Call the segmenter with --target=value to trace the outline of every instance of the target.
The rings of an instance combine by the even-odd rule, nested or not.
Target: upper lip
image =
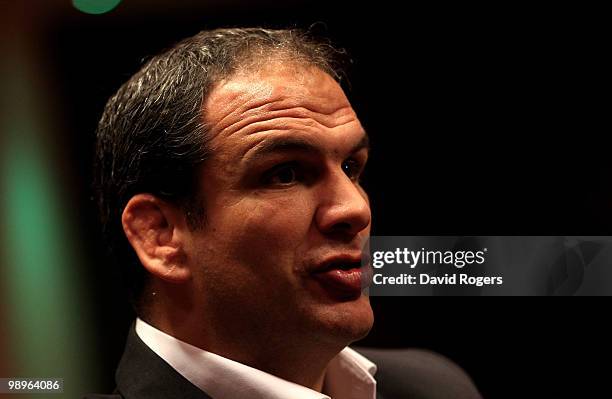
[[[339,268],[345,266],[361,267],[361,262],[362,260],[361,253],[357,254],[339,254],[331,256],[326,258],[322,261],[316,264],[312,271],[314,273],[324,272],[335,268]]]

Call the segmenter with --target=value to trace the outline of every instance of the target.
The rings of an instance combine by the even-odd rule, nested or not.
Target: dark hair
[[[341,67],[344,52],[334,49],[327,41],[317,40],[300,30],[270,30],[258,28],[241,29],[220,29],[201,32],[180,42],[168,50],[152,58],[117,91],[107,103],[97,129],[95,169],[95,187],[105,236],[116,262],[121,268],[130,293],[132,303],[138,312],[139,300],[144,285],[146,274],[124,234],[121,224],[121,214],[129,199],[137,193],[150,193],[183,206],[191,228],[204,223],[204,203],[197,198],[196,167],[209,156],[208,131],[202,109],[202,105],[213,85],[238,69],[254,68],[274,56],[282,55],[284,59],[318,67],[340,82],[342,77]]]

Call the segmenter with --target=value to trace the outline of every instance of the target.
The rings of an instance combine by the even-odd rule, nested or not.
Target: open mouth
[[[360,261],[352,261],[340,260],[338,261],[333,261],[328,263],[320,269],[316,271],[317,273],[330,271],[331,270],[337,270],[348,271],[356,269],[360,269],[362,266]]]
[[[365,280],[367,276],[360,260],[343,258],[337,258],[324,263],[314,271],[313,276],[330,295],[339,299],[353,299],[359,297],[363,289],[368,285]]]

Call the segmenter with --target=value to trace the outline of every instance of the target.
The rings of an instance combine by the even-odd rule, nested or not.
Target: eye
[[[351,158],[344,161],[341,166],[344,173],[353,181],[358,181],[360,176],[363,169],[363,164],[355,159]]]
[[[286,163],[275,167],[268,171],[264,176],[264,183],[268,185],[289,185],[294,183],[299,180],[298,167],[295,163]]]

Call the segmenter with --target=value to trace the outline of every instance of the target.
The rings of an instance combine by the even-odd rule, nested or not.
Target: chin
[[[321,309],[322,313],[319,320],[323,332],[332,340],[344,346],[367,336],[373,325],[374,319],[373,312],[368,297],[362,294],[360,297],[351,301],[341,302],[333,304],[328,304],[325,309]]]

